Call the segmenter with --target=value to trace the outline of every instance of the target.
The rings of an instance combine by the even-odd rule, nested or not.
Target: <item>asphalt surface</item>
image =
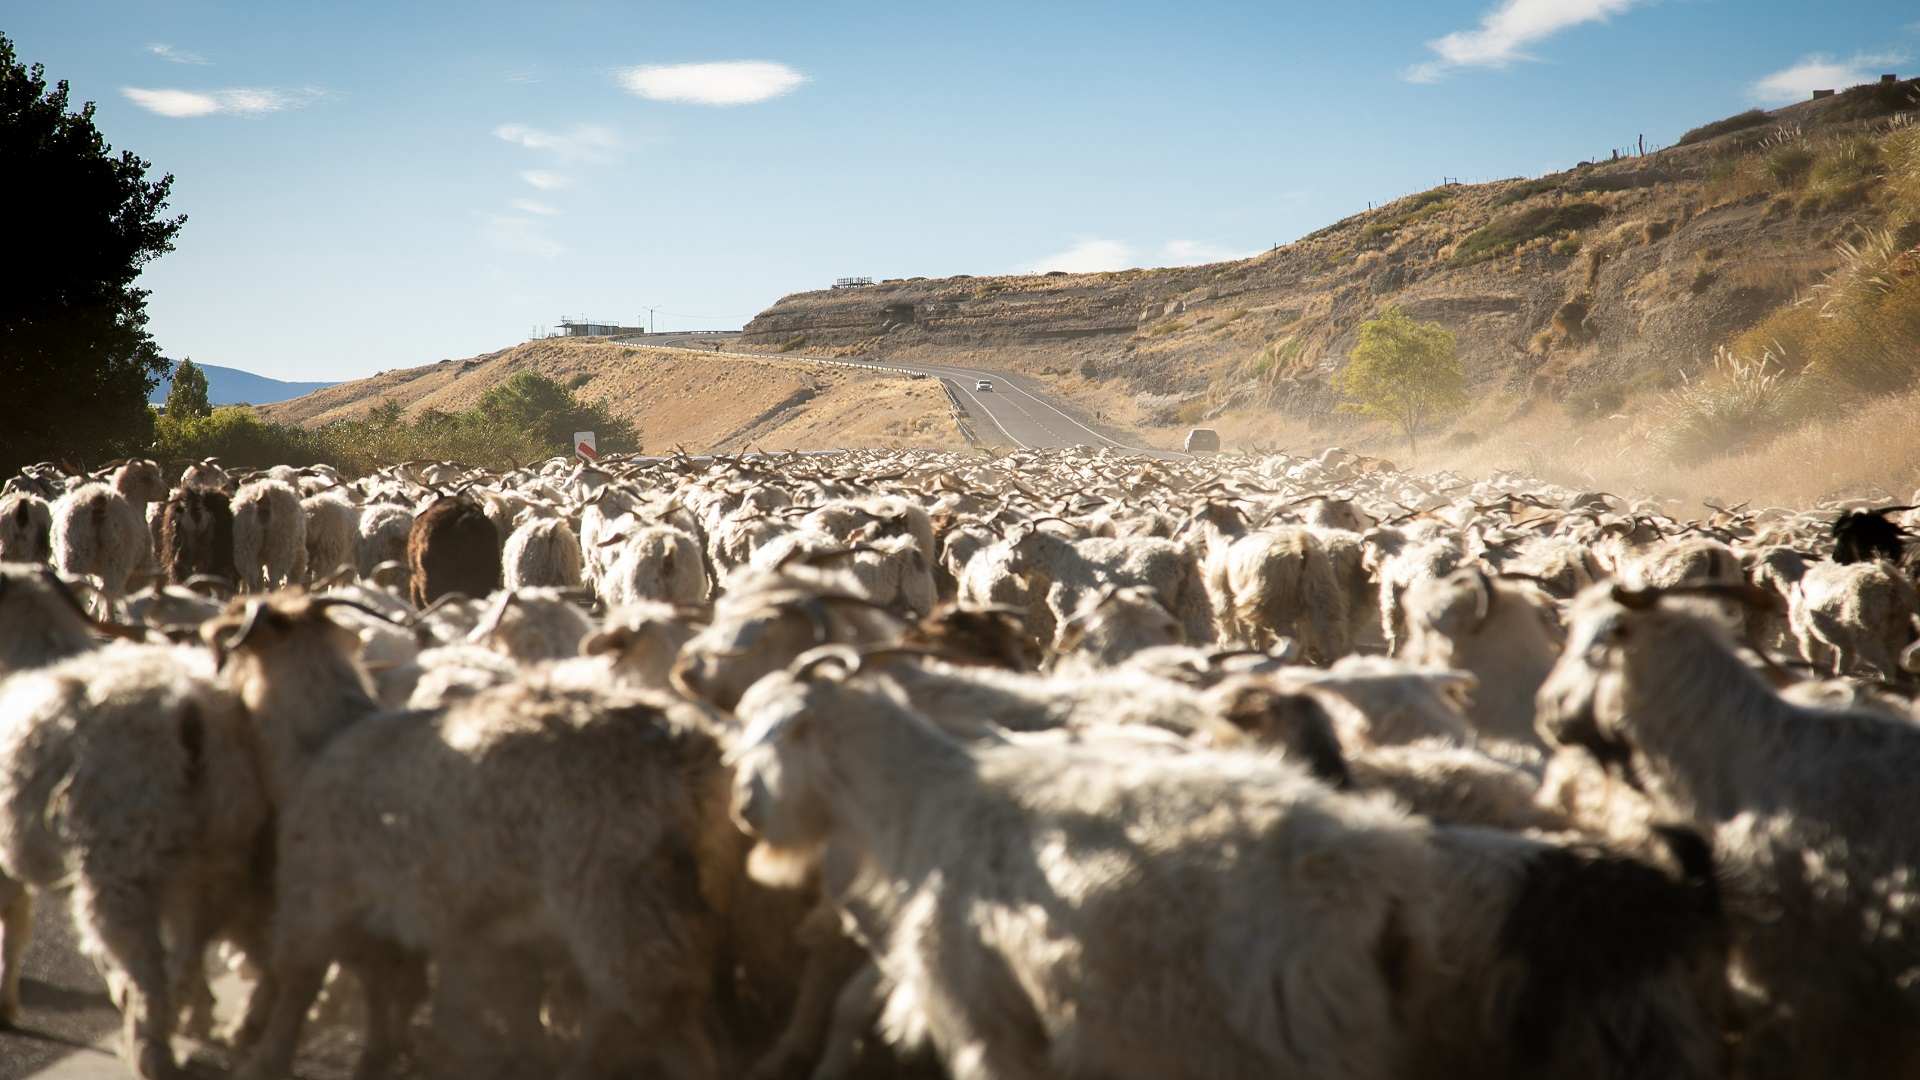
[[[136,1080],[136,1072],[118,1057],[122,1021],[109,996],[104,979],[82,953],[69,915],[68,894],[63,892],[37,894],[33,933],[26,956],[22,984],[22,1014],[14,1030],[0,1030],[0,1080]],[[298,1080],[349,1080],[361,1044],[357,1016],[338,1023],[309,1022],[294,1066]],[[226,1046],[183,1038],[175,1039],[175,1053],[184,1080],[217,1080],[228,1075],[234,1061]],[[216,1027],[229,1027],[243,1010],[250,987],[236,976],[222,973],[215,967]],[[421,1080],[421,1064],[404,1059],[390,1075],[391,1080]]]
[[[973,420],[979,437],[987,443],[1020,448],[1055,449],[1079,446],[1108,447],[1157,456],[1186,456],[1178,451],[1156,450],[1131,446],[1103,434],[1035,393],[1021,376],[993,370],[885,361],[841,360],[784,353],[782,358],[916,373],[942,379]],[[641,347],[685,349],[713,352],[715,356],[766,359],[766,354],[729,351],[730,340],[700,335],[675,336],[657,335],[642,342],[628,338],[621,343]],[[981,391],[974,389],[980,380],[992,382],[993,390]]]
[[[108,995],[103,979],[81,952],[68,913],[65,893],[37,895],[33,934],[26,955],[21,991],[22,1015],[15,1029],[0,1031],[0,1080],[20,1080],[74,1054],[99,1058],[100,1053],[84,1053],[104,1039],[117,1036],[120,1018]]]

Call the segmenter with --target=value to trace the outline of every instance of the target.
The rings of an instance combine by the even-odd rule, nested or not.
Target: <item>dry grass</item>
[[[398,400],[412,414],[429,407],[453,412],[472,407],[482,393],[522,370],[534,370],[578,389],[582,397],[608,399],[617,415],[640,425],[648,450],[735,451],[754,446],[770,449],[921,446],[959,449],[964,446],[939,382],[793,359],[717,357],[695,351],[638,349],[599,341],[541,340],[485,356],[387,373],[256,410],[262,419],[308,426],[363,416],[382,400]]]
[[[1757,505],[1808,505],[1824,497],[1877,490],[1903,500],[1920,488],[1920,426],[1912,421],[1920,412],[1920,392],[1886,397],[1788,432],[1760,446],[1692,466],[1673,465],[1659,457],[1650,446],[1654,413],[1645,407],[1626,406],[1635,418],[1577,425],[1560,405],[1543,405],[1500,424],[1481,428],[1487,435],[1471,446],[1446,446],[1441,439],[1404,461],[1382,440],[1370,452],[1386,453],[1403,466],[1421,472],[1450,469],[1474,476],[1492,468],[1521,470],[1551,481],[1589,489],[1662,497],[1693,507],[1702,498],[1754,501]]]

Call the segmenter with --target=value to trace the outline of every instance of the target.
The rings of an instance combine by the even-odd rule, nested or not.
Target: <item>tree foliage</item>
[[[1353,400],[1338,407],[1341,412],[1385,420],[1395,425],[1417,453],[1417,435],[1431,422],[1459,413],[1472,402],[1466,391],[1464,374],[1456,354],[1456,335],[1436,322],[1417,322],[1404,314],[1398,306],[1391,306],[1377,318],[1363,323],[1348,365],[1334,377],[1336,388]]]
[[[279,465],[305,466],[320,463],[341,466],[333,441],[324,436],[324,432],[260,420],[248,406],[226,406],[198,415],[169,411],[157,419],[154,457],[164,462],[218,457],[225,466],[264,468]]]
[[[389,463],[413,460],[451,460],[478,466],[508,468],[571,453],[573,431],[593,430],[602,453],[639,452],[639,434],[633,423],[615,417],[606,401],[583,403],[567,388],[538,372],[523,372],[484,393],[473,408],[452,413],[429,408],[410,418],[399,401],[384,401],[363,417],[308,429],[260,420],[249,407],[223,407],[201,416],[167,414],[159,418],[156,456],[167,461],[217,456],[227,465],[254,466],[328,464],[359,475]]]
[[[640,451],[639,435],[633,423],[616,417],[606,401],[581,402],[571,390],[548,377],[532,371],[520,371],[504,383],[485,392],[476,406],[479,422],[486,425],[509,425],[526,429],[546,450],[547,455],[571,453],[573,431],[595,430],[598,449],[605,453],[631,453]]]
[[[178,364],[174,372],[165,403],[167,416],[182,418],[209,416],[212,412],[209,396],[209,387],[206,375],[188,358]]]
[[[173,177],[147,181],[149,163],[126,151],[115,156],[94,124],[92,102],[70,113],[65,80],[49,89],[42,66],[20,64],[11,41],[0,35],[0,203],[8,208],[13,269],[0,293],[0,474],[38,460],[66,457],[80,463],[143,449],[152,436],[153,415],[146,399],[168,367],[146,330],[145,291],[132,285],[149,260],[170,251],[185,217],[162,217]]]

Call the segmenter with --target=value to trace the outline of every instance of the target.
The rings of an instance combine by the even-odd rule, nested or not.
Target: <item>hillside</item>
[[[1245,261],[1164,270],[907,280],[786,296],[745,327],[743,347],[999,368],[1041,376],[1059,393],[1146,441],[1167,444],[1185,425],[1205,421],[1246,442],[1266,443],[1283,423],[1327,440],[1379,437],[1337,414],[1328,377],[1344,363],[1360,323],[1390,305],[1453,330],[1476,399],[1507,404],[1462,422],[1496,428],[1530,402],[1591,400],[1604,416],[1636,392],[1670,387],[1704,369],[1720,347],[1792,303],[1839,265],[1848,245],[1920,216],[1920,162],[1883,160],[1879,150],[1920,100],[1913,81],[1736,117],[1697,132],[1687,144],[1529,179],[1433,189],[1343,220],[1297,242]]]
[[[391,372],[260,411],[264,417],[308,424],[362,414],[389,396],[415,408],[464,409],[484,390],[528,365],[615,403],[643,425],[649,448],[717,449],[960,444],[937,383],[793,360],[804,355],[1017,371],[1132,445],[1172,447],[1196,423],[1219,428],[1229,446],[1311,450],[1334,442],[1419,468],[1515,468],[1582,486],[1692,497],[1808,499],[1843,492],[1908,494],[1920,478],[1920,391],[1920,79],[1733,117],[1695,129],[1676,146],[1528,179],[1440,187],[1367,211],[1252,259],[1188,268],[908,280],[788,295],[759,315],[726,348],[763,354],[762,362],[587,342],[538,342],[469,360]],[[1393,431],[1340,414],[1331,378],[1345,363],[1360,324],[1391,305],[1454,331],[1475,404],[1411,453]]]
[[[279,380],[236,369],[213,365],[196,365],[207,377],[209,403],[213,405],[264,404],[288,400],[336,385],[328,382],[291,382]],[[150,403],[157,405],[164,403],[171,387],[171,377],[161,381],[150,395]]]
[[[263,420],[311,426],[365,415],[383,401],[399,401],[412,414],[428,408],[454,412],[472,407],[483,393],[523,370],[534,370],[570,386],[584,399],[608,398],[616,414],[639,424],[646,449],[664,452],[678,446],[693,452],[733,452],[756,446],[771,450],[906,446],[962,448],[965,444],[951,418],[945,392],[936,380],[790,359],[727,359],[692,351],[638,348],[596,340],[545,339],[469,359],[390,371],[255,410]]]

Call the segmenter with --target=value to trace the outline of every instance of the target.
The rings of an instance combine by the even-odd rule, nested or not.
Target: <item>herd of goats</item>
[[[456,1076],[1118,1078],[1513,1079],[1920,1077],[1920,625],[1909,507],[1723,508],[1680,522],[1656,505],[1507,474],[1411,476],[1350,455],[1160,460],[1083,449],[990,456],[894,451],[546,463],[505,473],[419,461],[351,479],[324,467],[256,471],[124,461],[89,475],[50,465],[24,469],[0,496],[0,1022],[15,1022],[34,891],[61,891],[124,1019],[124,1054],[146,1080],[176,1076],[175,1035],[215,1040],[211,980],[228,965],[252,983],[244,1014],[217,1036],[251,1080],[286,1077],[312,1018],[357,1028],[364,1080],[400,1066]]]

